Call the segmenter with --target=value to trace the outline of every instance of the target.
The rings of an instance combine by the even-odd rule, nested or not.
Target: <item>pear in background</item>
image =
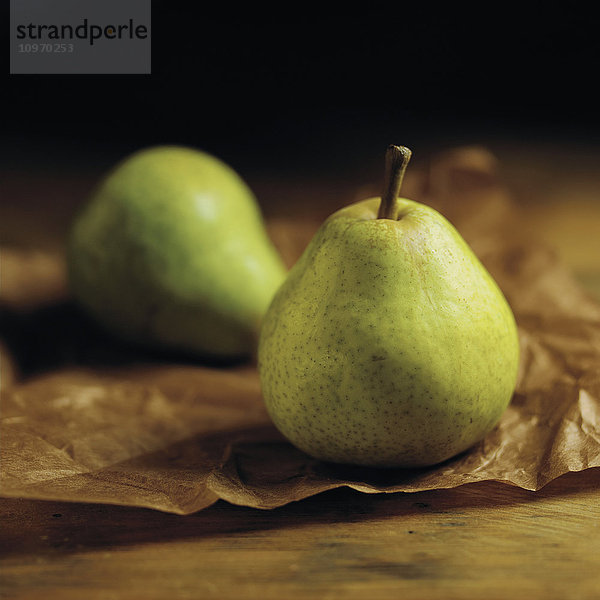
[[[258,363],[265,404],[276,426],[295,446],[316,458],[332,462],[381,467],[418,467],[436,464],[468,449],[494,428],[511,399],[517,377],[519,346],[514,316],[501,290],[454,227],[433,208],[397,196],[410,153],[409,149],[393,146],[388,149],[384,199],[373,198],[342,208],[325,221],[276,294],[264,319],[259,346]]]
[[[70,287],[77,300],[99,322],[115,334],[136,343],[166,348],[205,357],[232,358],[251,354],[256,346],[261,319],[274,293],[286,275],[284,264],[267,235],[257,202],[251,190],[234,170],[214,156],[194,149],[175,146],[159,146],[138,151],[117,165],[105,178],[72,224],[67,251]]]

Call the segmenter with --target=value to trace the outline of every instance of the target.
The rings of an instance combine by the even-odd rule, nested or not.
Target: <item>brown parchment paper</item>
[[[2,384],[1,419],[1,496],[93,502],[138,506],[182,514],[193,513],[219,500],[268,510],[343,485],[365,493],[421,491],[495,479],[533,491],[565,473],[600,466],[600,305],[587,295],[560,263],[553,250],[539,244],[520,226],[519,211],[502,185],[493,155],[480,148],[462,148],[442,154],[408,174],[403,195],[434,205],[454,223],[497,280],[513,308],[518,323],[522,353],[518,385],[510,405],[497,428],[477,446],[444,464],[420,470],[376,470],[338,466],[315,461],[288,444],[271,424],[263,406],[258,376],[254,364],[209,366],[160,357],[148,357],[109,338],[89,324],[67,300],[56,305],[57,291],[65,288],[60,258],[53,268],[58,280],[34,286],[27,276],[26,260],[17,277],[33,290],[39,307],[34,317],[15,314],[14,302],[26,292],[10,281],[8,299],[4,297],[1,354],[9,378]],[[316,221],[269,221],[271,236],[289,265],[295,261],[320,223]],[[356,200],[379,190],[356,190]],[[52,303],[44,307],[44,289]],[[31,358],[36,352],[47,360]],[[30,263],[38,269],[40,258]]]

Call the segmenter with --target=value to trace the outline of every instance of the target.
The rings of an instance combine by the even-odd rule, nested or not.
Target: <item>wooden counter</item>
[[[600,469],[562,477],[537,494],[499,484],[470,485],[452,490],[413,494],[365,495],[342,489],[268,512],[220,503],[191,516],[183,517],[141,509],[47,502],[3,500],[1,504],[2,536],[2,588],[6,598],[125,599],[226,598],[318,598],[505,599],[592,599],[600,597]]]

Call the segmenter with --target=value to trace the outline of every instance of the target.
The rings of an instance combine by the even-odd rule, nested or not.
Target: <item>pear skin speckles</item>
[[[493,429],[512,397],[519,358],[518,340],[513,315],[499,288],[455,229],[435,210],[408,200],[400,200],[400,221],[375,219],[378,198],[346,207],[327,219],[277,293],[264,319],[259,345],[258,363],[266,406],[276,426],[295,446],[317,458],[334,462],[383,467],[413,467],[436,464],[467,449]]]

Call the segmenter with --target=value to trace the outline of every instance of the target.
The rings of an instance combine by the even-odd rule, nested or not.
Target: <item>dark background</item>
[[[540,11],[495,4],[467,9],[429,3],[410,7],[396,4],[394,10],[328,16],[304,4],[263,12],[226,5],[220,12],[201,3],[181,3],[153,1],[152,38],[152,75],[5,76],[3,113],[2,158],[5,168],[34,164],[75,166],[88,162],[105,167],[118,157],[142,146],[159,143],[185,143],[216,153],[242,171],[295,172],[355,169],[372,156],[378,160],[388,142],[410,145],[417,153],[420,148],[509,138],[518,141],[567,139],[584,144],[598,145],[600,131],[597,86],[599,52],[597,19],[579,8],[545,7]]]

